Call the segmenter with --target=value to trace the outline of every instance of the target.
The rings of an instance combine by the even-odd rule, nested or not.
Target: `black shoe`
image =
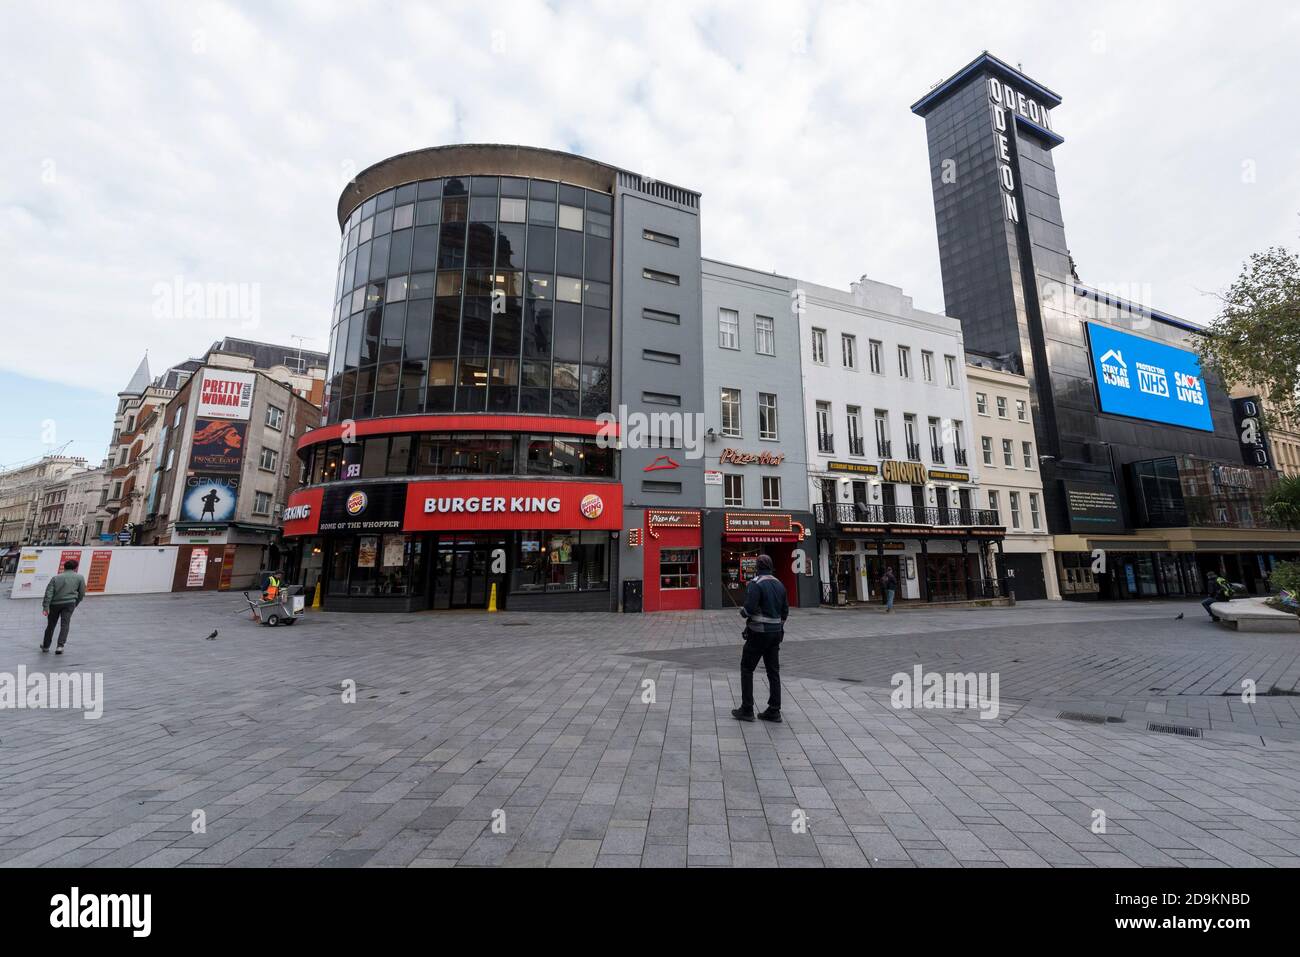
[[[55,655],[61,655],[64,653],[64,649],[62,645],[61,645],[56,648]]]
[[[48,653],[49,649],[49,647],[44,645],[42,645],[40,649],[42,653]]]
[[[781,711],[770,708],[757,715],[758,719],[769,722],[778,723],[782,723]]]
[[[751,723],[755,721],[755,716],[752,710],[746,710],[742,708],[732,709],[731,713],[734,719]]]

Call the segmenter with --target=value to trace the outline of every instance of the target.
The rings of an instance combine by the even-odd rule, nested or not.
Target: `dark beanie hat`
[[[761,574],[771,574],[774,569],[774,564],[772,558],[766,554],[762,554],[757,557],[756,565],[757,571]]]

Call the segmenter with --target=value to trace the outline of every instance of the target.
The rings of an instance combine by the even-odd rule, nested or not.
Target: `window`
[[[860,420],[862,411],[856,406],[847,406],[847,412],[849,455],[863,456],[865,452]]]
[[[559,208],[558,224],[560,228],[579,231],[583,230],[583,210],[579,207],[561,204]]]
[[[850,369],[857,369],[856,350],[856,339],[854,335],[843,334],[841,338],[842,342],[842,359],[844,367]]]
[[[724,479],[724,506],[740,507],[744,505],[744,495],[743,491],[744,481],[744,476],[739,474],[725,474]]]
[[[1027,422],[1027,405],[1025,400],[1016,400],[1016,410],[1017,420],[1021,422]]]
[[[741,395],[740,390],[723,388],[721,392],[721,431],[724,436],[733,437],[738,437],[742,436]]]
[[[992,438],[984,435],[981,439],[981,444],[983,460],[984,465],[992,467],[994,464],[994,454]]]
[[[719,346],[722,348],[735,350],[740,348],[739,341],[739,314],[733,310],[719,309]]]
[[[1002,439],[1002,449],[1004,466],[1008,468],[1014,468],[1014,456],[1013,443],[1011,439]]]
[[[922,373],[923,381],[927,383],[934,383],[934,358],[933,353],[926,351],[922,351],[921,355],[922,365]]]
[[[907,447],[907,459],[915,461],[920,459],[919,445],[917,438],[917,419],[916,414],[904,414],[904,430]]]
[[[905,379],[911,378],[911,369],[910,348],[905,346],[899,346],[898,351],[898,366],[900,376]]]
[[[697,589],[699,585],[699,549],[667,549],[660,552],[660,590],[682,590]]]
[[[680,285],[680,277],[674,274],[651,269],[643,269],[643,278],[653,281],[674,285]]]
[[[819,329],[813,329],[811,346],[812,350],[812,360],[814,364],[826,365],[826,335],[825,330]]]
[[[278,459],[278,453],[271,449],[267,448],[262,448],[259,460],[259,468],[269,471],[275,471]]]
[[[1040,518],[1039,497],[1037,493],[1029,493],[1030,511],[1031,522],[1032,528],[1036,530],[1040,529]]]
[[[500,203],[499,220],[503,223],[522,223],[526,221],[526,200],[521,198],[508,198],[502,197]]]
[[[775,352],[774,318],[765,316],[755,316],[755,350],[758,354],[774,356]]]
[[[987,393],[976,393],[976,406],[978,415],[988,416],[988,404]]]
[[[176,411],[174,416],[172,425],[173,429],[178,428],[185,411],[185,406],[181,405]]]
[[[889,446],[889,434],[888,411],[876,409],[874,413],[875,431],[879,457],[888,458],[891,453]]]
[[[763,508],[781,508],[781,479],[776,476],[762,476]]]
[[[987,492],[988,498],[988,509],[994,513],[993,520],[995,524],[1000,523],[1000,507],[999,492],[991,490]]]
[[[939,418],[930,417],[928,420],[928,432],[931,449],[932,458],[935,462],[942,463],[944,447],[942,437],[941,422]]]
[[[563,302],[582,303],[582,280],[574,278],[558,276],[556,280],[556,299]]]
[[[965,449],[963,441],[963,423],[959,420],[952,420],[952,427],[953,445],[955,456],[955,464],[962,465],[966,465],[965,456]]]
[[[1004,419],[1008,419],[1008,410],[1007,399],[1003,396],[996,397],[997,409],[998,418]]]
[[[510,587],[513,592],[548,592],[603,591],[608,589],[608,532],[566,530],[560,531],[529,530],[518,532],[518,543]]]
[[[878,375],[882,373],[882,360],[883,346],[882,342],[875,340],[869,340],[869,367],[871,372]]]
[[[1034,468],[1033,459],[1033,447],[1031,441],[1024,441],[1022,444],[1022,449],[1023,465],[1026,470],[1031,470]]]
[[[679,247],[679,238],[671,235],[646,228],[648,229],[643,229],[643,239],[675,247]]]
[[[1020,493],[1014,491],[1009,493],[1009,497],[1012,526],[1015,529],[1021,529]]]
[[[765,440],[778,440],[777,402],[777,396],[773,394],[758,393],[759,438]]]
[[[262,491],[256,491],[253,508],[253,513],[259,515],[269,515],[271,510],[272,498],[272,494]]]
[[[662,310],[648,308],[643,308],[643,318],[649,320],[673,324],[680,325],[681,321],[679,314],[667,312]]]
[[[946,382],[949,387],[957,387],[956,357],[949,355],[945,355]]]
[[[824,453],[834,453],[833,428],[831,416],[831,403],[818,401],[816,405],[816,416],[818,451]]]
[[[284,417],[284,410],[274,406],[268,405],[266,412],[265,424],[269,427],[278,431],[282,429]]]

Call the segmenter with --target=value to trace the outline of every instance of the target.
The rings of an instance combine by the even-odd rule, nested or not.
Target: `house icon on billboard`
[[[1103,380],[1107,385],[1124,388],[1130,387],[1127,365],[1119,350],[1111,349],[1101,356],[1099,360],[1101,368]]]

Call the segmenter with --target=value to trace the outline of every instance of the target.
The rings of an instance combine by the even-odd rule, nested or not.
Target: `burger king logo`
[[[593,493],[585,496],[580,503],[580,510],[583,516],[589,520],[594,520],[598,518],[603,514],[604,508],[603,499],[598,495]]]
[[[367,495],[362,491],[356,491],[349,495],[346,501],[346,510],[351,515],[358,515],[364,511],[368,503]]]

